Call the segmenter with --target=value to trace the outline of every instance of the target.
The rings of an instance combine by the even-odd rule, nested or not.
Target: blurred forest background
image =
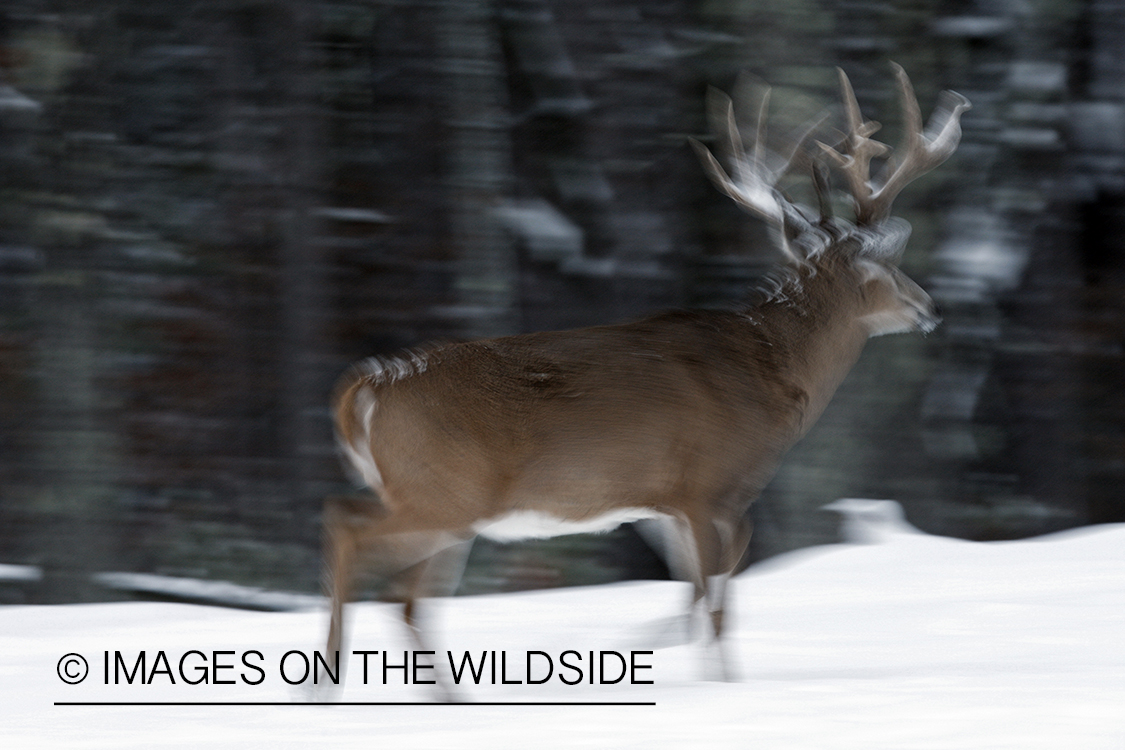
[[[907,68],[927,116],[942,88],[971,98],[960,149],[950,162],[905,190],[895,208],[916,230],[902,265],[942,306],[946,322],[935,334],[876,338],[811,435],[793,451],[755,509],[754,559],[836,539],[838,519],[820,507],[844,496],[898,499],[912,523],[930,532],[983,540],[1017,538],[1085,524],[1125,521],[1125,251],[1125,3],[1106,0],[233,0],[6,0],[0,7],[0,564],[0,602],[108,600],[144,588],[137,573],[214,580],[310,594],[319,590],[319,511],[325,494],[350,489],[336,459],[327,403],[335,379],[356,359],[420,343],[617,321],[667,307],[725,305],[742,298],[778,258],[762,227],[709,185],[685,138],[703,135],[706,86],[729,90],[744,69],[774,85],[773,131],[782,132],[838,101],[834,65],[849,72],[866,116],[884,122],[883,140],[896,144],[899,120],[889,59]],[[632,529],[505,547],[478,542],[461,591],[491,591],[666,574]]]

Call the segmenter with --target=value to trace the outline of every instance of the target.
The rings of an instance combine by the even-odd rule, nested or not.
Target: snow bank
[[[649,684],[567,682],[556,674],[541,684],[493,682],[485,669],[479,686],[459,687],[462,700],[514,704],[322,705],[305,701],[310,691],[295,683],[324,636],[325,612],[249,612],[181,604],[142,603],[0,607],[0,742],[4,748],[241,747],[558,748],[636,748],[733,747],[786,749],[983,748],[1123,750],[1125,742],[1125,526],[1109,526],[1019,542],[980,544],[928,536],[907,528],[877,536],[879,543],[836,545],[797,552],[752,568],[733,582],[734,609],[730,643],[742,680],[736,683],[700,682],[704,650],[696,643],[655,650],[689,595],[686,584],[651,582],[437,601],[428,608],[436,655],[495,652],[507,680],[524,680],[528,652],[544,652],[559,669],[559,655],[616,652],[652,668],[634,673]],[[361,657],[352,657],[345,687],[332,698],[348,702],[431,701],[432,686],[403,684],[403,652],[411,649],[392,605],[364,604],[352,608],[350,650],[370,651],[368,684],[363,684]],[[68,653],[83,655],[89,668],[86,680],[72,686],[82,664]],[[544,657],[534,656],[535,681],[545,674]],[[388,685],[381,684],[384,652],[390,652]],[[224,705],[141,705],[155,702],[220,703]],[[135,705],[57,705],[77,702],[115,702]]]

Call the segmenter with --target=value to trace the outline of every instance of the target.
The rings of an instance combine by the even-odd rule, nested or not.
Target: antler
[[[732,166],[733,176],[729,175],[712,153],[696,139],[690,139],[708,174],[717,187],[743,207],[759,216],[780,230],[782,250],[797,264],[806,262],[790,248],[790,240],[812,230],[812,224],[801,208],[784,197],[776,187],[781,178],[794,166],[802,147],[813,131],[824,121],[825,117],[814,120],[801,132],[788,154],[778,154],[766,148],[766,119],[771,90],[766,87],[759,106],[755,139],[749,150],[744,149],[734,114],[734,107],[730,98],[715,89],[709,90],[708,109],[712,125]]]
[[[849,80],[841,68],[839,74],[848,132],[844,141],[844,152],[819,142],[823,155],[843,172],[855,204],[856,224],[862,226],[880,223],[888,217],[894,199],[908,183],[942,163],[954,152],[961,138],[960,115],[972,106],[965,97],[950,91],[943,92],[927,128],[923,130],[922,116],[909,78],[901,66],[894,64],[902,104],[905,136],[902,151],[891,156],[877,180],[869,179],[871,159],[891,153],[890,147],[870,138],[881,126],[875,121],[864,121]]]

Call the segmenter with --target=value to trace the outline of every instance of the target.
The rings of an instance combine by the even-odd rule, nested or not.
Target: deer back
[[[768,330],[739,311],[674,312],[622,325],[524,335],[438,347],[416,356],[424,365],[394,376],[396,360],[372,360],[353,374],[336,402],[339,438],[354,463],[371,467],[363,474],[388,504],[440,496],[445,506],[495,514],[509,507],[534,509],[543,501],[574,516],[597,514],[609,506],[666,507],[681,497],[713,496],[726,486],[745,482],[748,469],[772,465],[802,427],[809,396],[787,376],[788,341],[769,341]]]

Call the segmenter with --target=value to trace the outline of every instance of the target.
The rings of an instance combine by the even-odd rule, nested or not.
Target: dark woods
[[[744,69],[773,84],[775,132],[784,132],[836,101],[835,65],[847,69],[865,114],[884,123],[879,140],[897,144],[900,131],[888,60],[908,69],[925,113],[946,87],[972,99],[958,155],[903,194],[895,209],[915,227],[902,267],[940,303],[946,323],[931,336],[875,339],[813,432],[794,450],[755,508],[754,558],[836,539],[835,518],[818,508],[843,496],[898,498],[921,529],[977,539],[1009,538],[1125,518],[1118,488],[1125,479],[1123,375],[1125,189],[1116,166],[1125,155],[1124,12],[1102,3],[1071,1],[1010,11],[979,3],[862,5],[846,0],[777,3],[648,1],[204,2],[165,5],[130,0],[11,0],[0,11],[0,562],[38,566],[43,580],[0,584],[3,601],[72,601],[116,596],[90,576],[117,570],[227,580],[287,590],[318,590],[320,509],[324,495],[347,490],[330,428],[329,392],[350,361],[432,341],[609,323],[675,307],[715,307],[743,301],[780,259],[745,248],[769,248],[762,225],[712,190],[686,139],[705,135],[706,85],[731,90]],[[593,582],[665,573],[637,536],[627,529],[606,537],[568,538],[510,548],[482,545],[473,554],[463,592]]]

